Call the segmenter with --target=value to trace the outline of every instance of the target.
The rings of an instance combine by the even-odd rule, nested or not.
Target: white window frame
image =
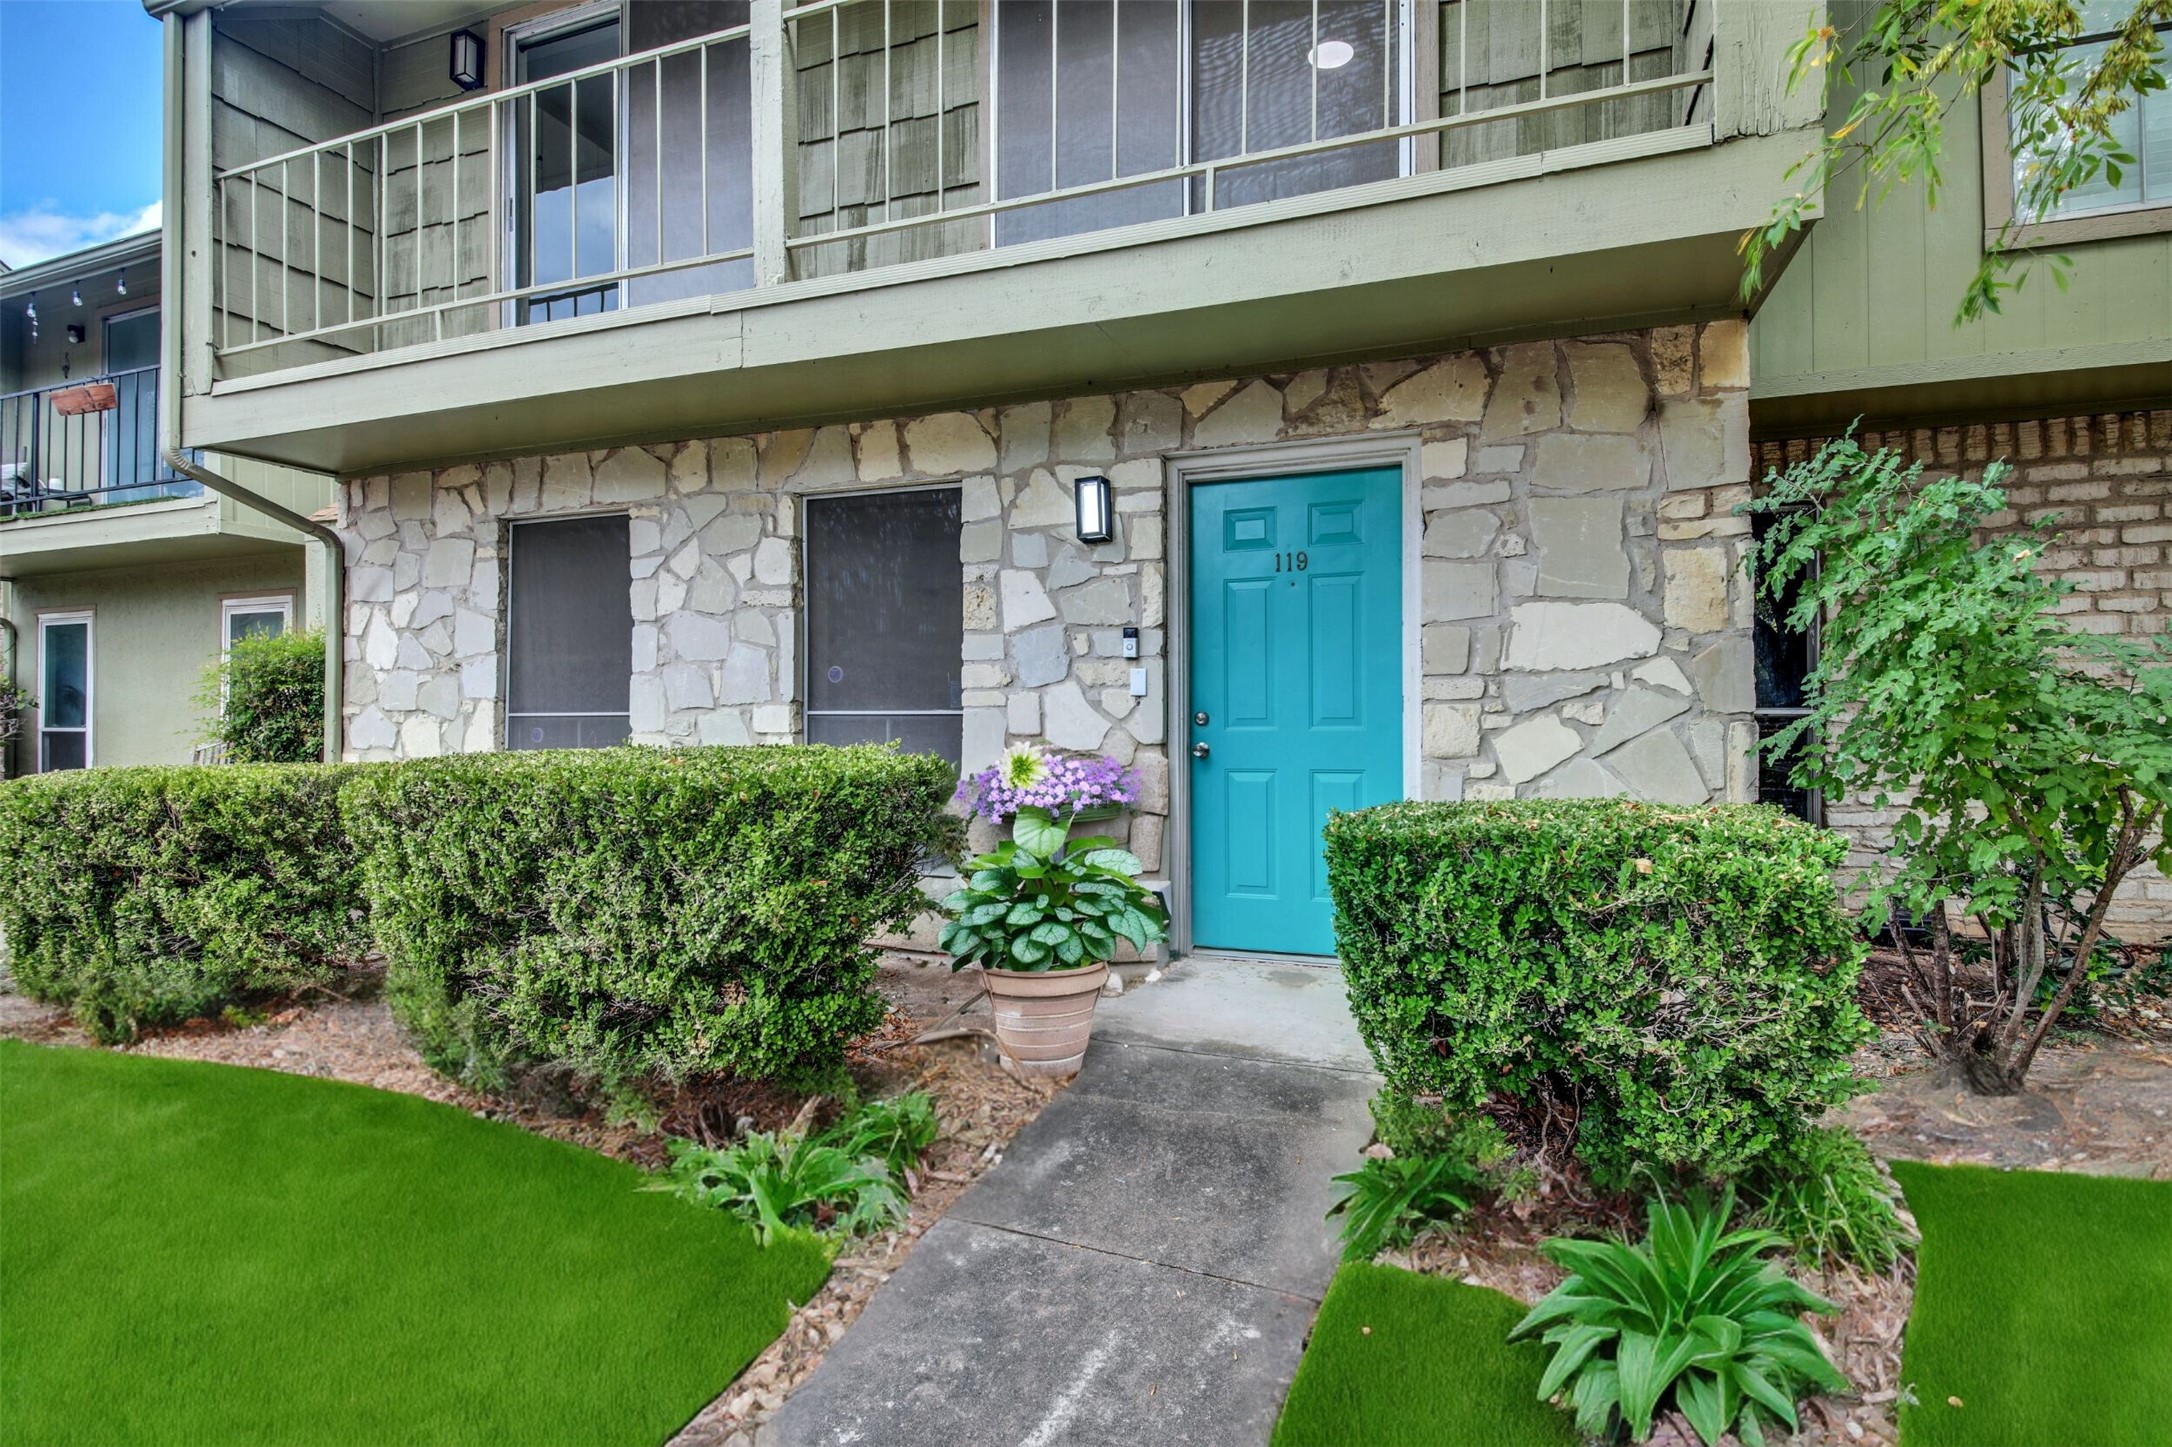
[[[37,672],[38,728],[34,742],[36,773],[54,772],[48,769],[45,741],[48,732],[81,733],[84,741],[84,768],[95,766],[95,738],[96,660],[94,611],[85,609],[49,612],[38,614],[39,643]],[[55,626],[72,626],[77,624],[84,627],[84,724],[79,728],[50,729],[47,724],[48,700],[48,630]]]
[[[232,643],[232,621],[235,615],[278,611],[282,616],[282,634],[294,630],[295,597],[291,591],[277,594],[252,595],[222,598],[220,612],[220,654],[223,659],[230,651]]]

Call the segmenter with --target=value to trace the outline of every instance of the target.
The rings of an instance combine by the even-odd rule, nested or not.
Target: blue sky
[[[161,176],[161,26],[146,15],[139,0],[0,0],[0,190],[0,260],[17,267],[156,225]]]

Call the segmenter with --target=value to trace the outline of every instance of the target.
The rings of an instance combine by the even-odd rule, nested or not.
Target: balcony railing
[[[145,368],[58,386],[0,395],[0,522],[79,509],[201,494],[200,485],[171,471],[158,450],[158,368]]]
[[[753,0],[751,23],[494,92],[476,99],[217,172],[213,344],[222,375],[237,375],[489,331],[1141,224],[1686,128],[1710,129],[1710,0],[1012,0],[992,7],[969,0]]]

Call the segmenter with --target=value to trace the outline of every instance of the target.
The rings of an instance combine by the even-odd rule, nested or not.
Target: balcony
[[[617,56],[621,38],[512,46],[516,84],[400,120],[215,168],[203,125],[187,183],[207,198],[187,247],[187,441],[332,471],[846,416],[1371,355],[1424,346],[1653,323],[1726,309],[1735,235],[1765,214],[1816,115],[1775,83],[1808,6],[1718,8],[1709,0],[1306,0],[1296,3],[973,3],[969,0],[755,0],[744,23]],[[205,23],[186,44],[218,43]]]
[[[0,525],[61,514],[201,495],[201,486],[173,472],[161,458],[157,444],[158,370],[153,367],[63,385],[0,395]]]
[[[0,396],[0,578],[20,578],[97,568],[200,561],[251,553],[296,541],[294,534],[172,472],[157,446],[159,369],[148,368]],[[252,482],[292,506],[319,507],[330,497],[327,482],[273,469],[253,469]]]

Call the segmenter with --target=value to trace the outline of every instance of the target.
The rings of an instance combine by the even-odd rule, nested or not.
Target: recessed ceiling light
[[[1334,70],[1346,65],[1354,58],[1354,49],[1348,42],[1340,40],[1325,40],[1313,47],[1308,57],[1309,61],[1315,68],[1323,70]]]

